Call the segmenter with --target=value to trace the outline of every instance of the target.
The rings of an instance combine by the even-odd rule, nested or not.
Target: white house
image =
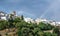
[[[17,16],[15,11],[14,11],[6,16],[8,16],[8,20],[9,19],[12,17],[14,20]]]
[[[35,21],[31,18],[24,18],[24,21],[30,23],[30,22],[35,23]]]
[[[0,12],[0,20],[7,20],[7,14],[1,11]]]
[[[38,25],[40,22],[47,22],[47,20],[45,19],[38,18],[35,20]]]
[[[52,20],[48,22],[50,23],[48,24],[50,24],[54,26],[56,25],[56,22]]]
[[[60,22],[56,22],[56,26],[60,26]]]

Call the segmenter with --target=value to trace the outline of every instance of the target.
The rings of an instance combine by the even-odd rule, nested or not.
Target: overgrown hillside
[[[16,17],[14,20],[11,16],[11,18],[7,20],[0,20],[0,36],[58,36],[59,30],[59,29],[47,23],[40,22],[39,24],[33,23],[29,23],[25,22],[23,16],[20,17],[22,18]]]

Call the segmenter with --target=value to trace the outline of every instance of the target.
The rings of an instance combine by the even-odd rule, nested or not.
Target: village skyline
[[[59,17],[60,13],[60,10],[59,12],[60,8],[60,4],[59,0],[0,0],[0,10],[6,12],[6,13],[10,13],[15,10],[16,11],[18,15],[22,15],[30,17],[35,19],[35,18],[39,17],[40,18],[45,18],[51,20],[60,21],[60,15]]]

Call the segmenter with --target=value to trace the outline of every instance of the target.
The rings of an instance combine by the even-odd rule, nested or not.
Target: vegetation
[[[20,17],[23,19],[21,19],[18,17],[17,16],[14,20],[12,17],[7,21],[5,20],[1,20],[0,23],[0,30],[2,30],[8,28],[17,28],[17,32],[18,36],[57,36],[57,34],[59,31],[56,27],[53,31],[53,33],[48,32],[44,32],[44,31],[51,30],[54,28],[53,26],[47,23],[40,22],[38,25],[35,23],[29,23],[25,22],[23,16]]]
[[[47,23],[40,22],[38,26],[41,30],[52,30],[53,28],[54,27]]]

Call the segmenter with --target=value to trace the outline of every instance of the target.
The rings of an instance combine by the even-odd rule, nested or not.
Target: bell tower
[[[13,11],[12,13],[15,17],[16,15],[16,11]]]

